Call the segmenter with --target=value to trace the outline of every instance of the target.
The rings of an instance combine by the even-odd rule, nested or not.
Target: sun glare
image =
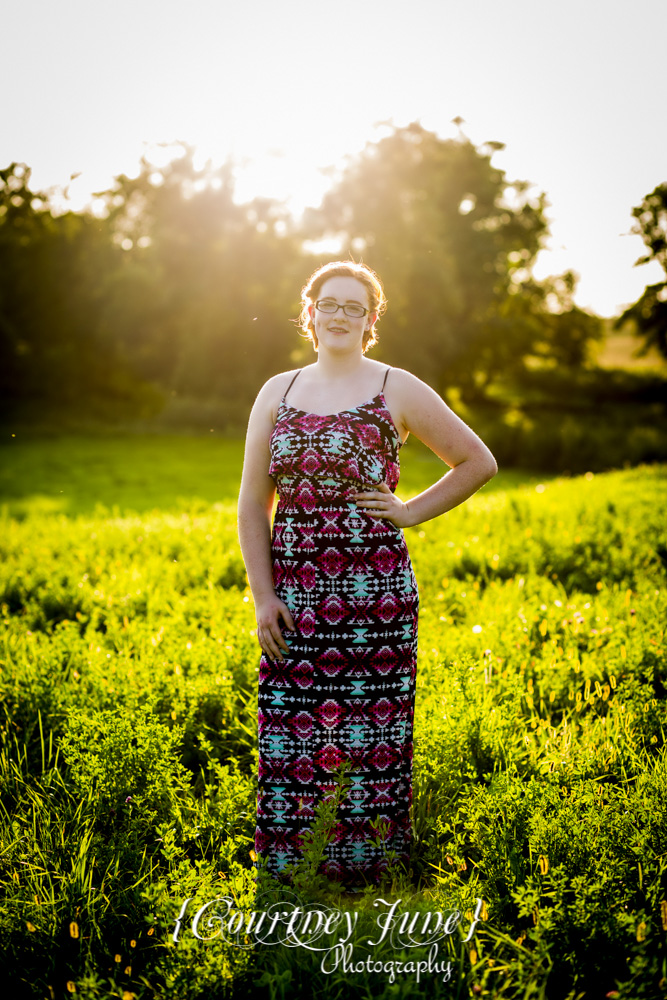
[[[306,206],[319,204],[330,182],[312,163],[287,152],[269,151],[248,159],[235,170],[235,199],[240,202],[250,201],[256,196],[273,198],[285,202],[293,215],[300,215]]]

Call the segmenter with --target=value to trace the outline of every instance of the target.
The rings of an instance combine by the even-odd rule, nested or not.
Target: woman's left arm
[[[375,490],[356,494],[356,501],[368,514],[389,520],[400,528],[414,526],[436,517],[460,504],[476,492],[498,472],[497,464],[491,452],[476,434],[453,412],[436,392],[409,372],[399,369],[392,369],[390,383],[384,395],[398,428],[414,434],[444,462],[451,470],[429,488],[407,502],[400,501],[384,482]]]

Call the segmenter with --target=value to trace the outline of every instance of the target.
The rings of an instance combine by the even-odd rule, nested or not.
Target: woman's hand
[[[358,506],[363,508],[365,512],[372,516],[389,520],[398,528],[411,526],[410,513],[407,504],[402,501],[394,494],[386,483],[382,481],[374,491],[355,493],[354,498]]]
[[[259,643],[265,655],[272,661],[276,659],[283,660],[282,650],[287,654],[289,650],[287,642],[283,636],[279,622],[281,618],[287,628],[292,631],[297,631],[291,614],[286,604],[274,594],[273,597],[256,605],[257,635]]]

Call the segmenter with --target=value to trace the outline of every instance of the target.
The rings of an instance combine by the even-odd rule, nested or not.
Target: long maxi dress
[[[275,591],[292,613],[297,632],[283,631],[290,648],[283,661],[260,657],[258,705],[259,743],[256,851],[271,874],[278,876],[302,857],[299,837],[313,823],[315,806],[336,787],[332,769],[349,760],[351,783],[321,869],[328,877],[350,887],[378,881],[387,866],[388,851],[403,862],[408,862],[411,826],[413,724],[417,651],[418,589],[402,531],[386,519],[375,518],[353,502],[354,492],[375,487],[384,480],[393,491],[398,483],[400,439],[384,398],[388,370],[380,393],[364,404],[328,415],[318,415],[291,407],[286,401],[294,379],[282,399],[270,443],[270,474],[275,481],[279,499],[272,528],[272,557]],[[370,824],[380,819],[388,833],[380,848],[369,843],[379,835]]]

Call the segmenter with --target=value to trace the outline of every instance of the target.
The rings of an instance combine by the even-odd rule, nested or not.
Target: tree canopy
[[[544,210],[545,195],[531,196],[526,182],[509,182],[490,160],[501,144],[490,143],[477,149],[466,137],[444,140],[415,122],[394,132],[374,145],[370,144],[326,195],[320,208],[309,213],[305,224],[310,237],[339,236],[345,254],[358,254],[383,277],[390,305],[380,329],[382,353],[396,363],[403,364],[444,391],[450,384],[473,384],[476,378],[486,384],[499,374],[523,365],[526,355],[551,356],[559,363],[581,364],[586,355],[585,341],[599,334],[593,318],[574,310],[571,300],[566,306],[572,332],[567,342],[577,339],[581,349],[563,352],[563,341],[553,335],[554,322],[546,301],[553,288],[534,281],[530,271],[548,233]]]
[[[114,266],[114,249],[107,237],[105,226],[88,213],[52,215],[46,194],[29,190],[30,170],[25,165],[14,163],[0,172],[0,397],[4,412],[11,412],[23,403],[33,404],[43,410],[65,405],[75,408],[83,402],[94,403],[98,412],[113,409],[115,403],[139,413],[151,397],[133,371],[124,364],[112,338],[105,337],[102,319],[106,290],[105,276]]]
[[[120,174],[91,211],[56,213],[44,193],[30,191],[30,169],[16,162],[0,172],[0,363],[5,414],[21,407],[78,407],[86,402],[134,413],[155,409],[174,396],[215,400],[242,419],[260,385],[269,376],[309,356],[290,319],[298,315],[300,287],[322,259],[308,249],[316,238],[336,236],[342,248],[337,256],[361,258],[380,273],[390,302],[374,356],[409,368],[443,392],[453,385],[481,392],[494,378],[523,368],[531,357],[546,365],[579,366],[586,362],[588,346],[600,333],[599,321],[572,305],[573,274],[536,282],[531,269],[547,234],[543,195],[532,196],[527,182],[511,182],[491,162],[499,143],[476,147],[465,137],[444,140],[415,122],[366,147],[337,178],[321,204],[297,224],[279,202],[259,197],[241,205],[235,198],[231,165],[195,167],[194,151],[186,146],[164,167],[142,161],[137,178]]]
[[[666,280],[647,286],[640,299],[626,310],[619,318],[616,325],[621,326],[629,320],[634,321],[638,333],[645,340],[638,354],[646,354],[651,347],[656,347],[663,356],[667,358],[667,182],[659,185],[650,193],[645,196],[640,205],[633,208],[632,212],[635,222],[631,231],[641,236],[648,251],[636,261],[636,266],[655,260],[660,264],[666,276]]]

